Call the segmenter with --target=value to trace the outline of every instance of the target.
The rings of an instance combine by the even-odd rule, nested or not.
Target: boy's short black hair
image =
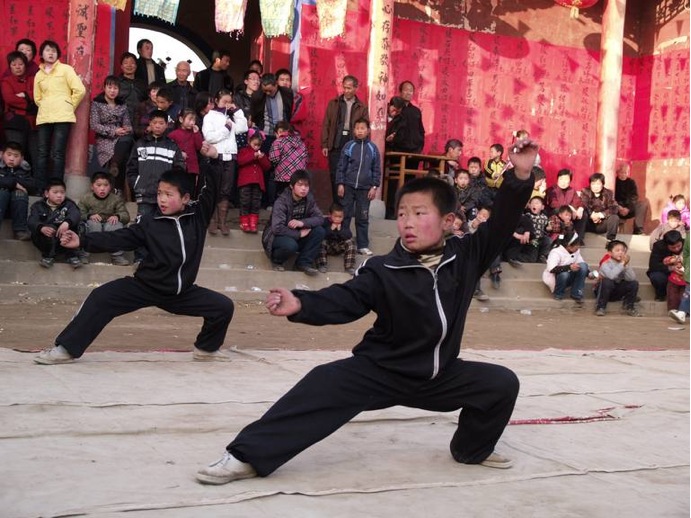
[[[173,89],[167,86],[164,86],[159,89],[156,95],[158,97],[160,97],[170,102],[174,102],[174,94]]]
[[[667,217],[668,220],[671,219],[681,220],[681,215],[680,211],[676,209],[673,209],[668,212]]]
[[[134,59],[135,61],[137,60],[137,56],[134,54],[128,51],[126,51],[122,53],[120,57],[120,64],[122,64],[123,63],[125,59],[130,58]]]
[[[253,65],[259,65],[263,72],[264,67],[262,62],[260,60],[256,59],[255,59],[251,61],[250,62],[248,66],[249,67],[251,67]]]
[[[19,142],[13,141],[9,141],[5,143],[5,145],[2,151],[11,150],[19,152],[23,157],[24,152],[23,147]],[[672,212],[671,210],[670,213]]]
[[[149,121],[153,121],[156,118],[161,118],[165,120],[167,123],[168,117],[168,115],[164,111],[156,109],[149,113]]]
[[[181,196],[185,196],[187,194],[191,194],[192,190],[190,175],[182,169],[178,167],[173,167],[175,168],[163,172],[158,182],[158,183],[165,182],[177,188]]]
[[[561,214],[565,212],[568,212],[572,214],[573,216],[573,213],[571,207],[568,205],[561,205],[557,210],[557,214]]]
[[[258,71],[251,69],[250,69],[245,72],[243,77],[243,81],[249,79],[250,75],[254,74],[258,75],[261,79],[261,75]]]
[[[572,173],[570,169],[565,169],[558,170],[557,177],[558,178],[562,176],[569,176],[570,179],[572,179]]]
[[[281,68],[276,71],[275,70],[274,76],[275,74],[276,78],[280,77],[282,75],[288,75],[291,79],[292,81],[292,74],[289,69],[284,68]]]
[[[41,61],[43,61],[42,54],[46,47],[50,47],[56,50],[57,57],[59,60],[61,56],[61,51],[59,46],[56,41],[50,40],[45,40],[41,43],[39,52],[41,56]]]
[[[36,44],[33,40],[27,38],[23,38],[23,39],[18,40],[15,45],[15,50],[19,50],[18,49],[20,45],[28,45],[32,50],[33,56],[35,57],[37,53],[37,49]]]
[[[480,166],[482,165],[481,159],[479,157],[475,156],[469,158],[467,164],[469,166],[474,163]]]
[[[339,203],[335,202],[334,201],[329,208],[329,213],[340,212],[344,212],[344,207]]]
[[[610,241],[609,241],[606,246],[606,251],[611,252],[614,248],[615,246],[619,245],[623,246],[625,250],[628,250],[628,246],[625,242],[620,240],[615,239]]]
[[[98,180],[107,180],[112,187],[113,181],[113,177],[109,173],[102,171],[96,171],[98,172],[94,172],[91,176],[91,184],[93,184]]]
[[[683,241],[683,237],[682,237],[680,232],[676,230],[671,230],[667,232],[663,235],[663,240],[669,247]]]
[[[149,84],[147,88],[147,94],[150,94],[152,90],[159,90],[167,85],[164,81],[157,80],[159,81],[154,81]]]
[[[494,148],[500,155],[503,155],[504,151],[504,146],[498,143],[495,143],[490,146],[490,148]]]
[[[266,73],[261,76],[261,85],[264,86],[275,85],[277,84],[276,77],[275,75],[270,73]]]
[[[459,148],[457,147],[463,148],[463,144],[461,140],[457,139],[448,139],[445,145],[445,153],[454,148]]]
[[[426,175],[426,177],[441,179],[441,174],[439,171],[439,170],[432,168],[433,169],[429,169]]]
[[[542,196],[534,196],[532,197],[531,197],[528,203],[530,204],[533,200],[538,199],[544,206],[545,201]]]
[[[11,64],[11,63],[17,60],[21,60],[24,63],[25,67],[28,65],[28,61],[26,57],[22,52],[18,51],[13,51],[7,54],[7,64],[9,68]]]
[[[353,124],[353,128],[358,124],[365,124],[368,129],[370,129],[370,122],[367,118],[363,117],[361,117],[356,120],[355,120]]]
[[[136,48],[138,52],[141,50],[144,45],[144,44],[148,43],[152,45],[153,47],[153,42],[152,44],[151,40],[145,38],[139,40],[136,45]]]
[[[596,173],[591,174],[589,178],[589,184],[592,183],[596,181],[600,181],[603,185],[604,187],[605,181],[605,176],[604,174],[599,172],[594,172]]]
[[[293,173],[290,179],[290,185],[293,186],[299,181],[307,181],[311,186],[311,176],[309,172],[303,169],[299,169]]]
[[[276,124],[275,128],[275,132],[278,132],[279,130],[284,131],[288,131],[288,132],[292,131],[292,127],[290,123],[287,121],[280,121]]]
[[[461,174],[465,174],[469,176],[470,178],[470,174],[468,170],[460,168],[461,169],[457,169],[454,174],[454,179],[455,179]]]
[[[52,177],[48,179],[44,188],[44,191],[48,191],[52,187],[58,186],[64,188],[62,189],[66,189],[66,185],[64,181],[61,179],[56,177]]]
[[[534,181],[537,181],[546,179],[546,175],[544,170],[541,168],[537,166],[533,166],[531,170],[531,172],[534,178]]]
[[[397,192],[395,206],[397,211],[402,197],[408,194],[417,193],[429,193],[435,206],[443,217],[450,213],[455,213],[457,205],[457,199],[453,188],[448,183],[437,180],[439,179],[428,177],[421,177],[413,180],[407,183]]]
[[[400,110],[404,108],[405,106],[405,101],[399,96],[395,96],[390,99],[388,105]]]

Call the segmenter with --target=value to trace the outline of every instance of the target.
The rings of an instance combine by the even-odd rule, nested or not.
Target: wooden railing
[[[384,203],[388,205],[388,199],[389,183],[394,182],[396,186],[396,191],[402,187],[407,179],[417,178],[425,176],[432,169],[438,170],[442,174],[444,174],[446,161],[449,159],[445,156],[398,152],[386,152],[384,156],[384,166],[382,188],[382,195]],[[422,162],[421,168],[410,168],[409,166],[412,161],[417,166]]]

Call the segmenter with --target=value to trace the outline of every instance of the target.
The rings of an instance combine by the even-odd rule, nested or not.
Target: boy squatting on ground
[[[80,357],[112,319],[145,307],[155,306],[174,314],[204,317],[204,323],[194,345],[193,359],[201,361],[227,361],[228,357],[219,350],[223,343],[234,309],[232,301],[224,295],[194,284],[200,264],[207,228],[215,205],[219,178],[217,174],[209,174],[197,202],[190,203],[191,182],[187,174],[181,171],[173,170],[163,173],[158,183],[158,209],[155,213],[141,217],[137,223],[126,228],[109,232],[88,234],[82,238],[70,231],[64,233],[60,243],[67,248],[76,249],[81,243],[87,252],[111,252],[144,247],[148,253],[132,277],[126,277],[109,282],[91,292],[69,324],[58,336],[53,347],[45,350],[34,358],[35,363],[48,364],[69,363]]]
[[[314,368],[257,421],[244,428],[226,449],[220,460],[197,471],[197,481],[208,484],[221,484],[258,475],[267,476],[305,449],[336,431],[361,412],[401,405],[441,412],[463,408],[449,449],[456,462],[507,468],[512,462],[493,451],[509,420],[518,394],[519,384],[516,375],[505,367],[457,359],[465,320],[479,276],[486,270],[511,235],[533,188],[531,169],[538,147],[529,140],[516,142],[511,156],[515,169],[507,172],[500,188],[492,217],[471,236],[460,238],[451,234],[456,200],[452,187],[434,178],[422,178],[407,183],[399,193],[396,204],[399,239],[390,254],[366,260],[352,280],[316,291],[273,289],[265,302],[271,314],[314,325],[338,324],[354,321],[374,310],[378,318],[350,357]]]

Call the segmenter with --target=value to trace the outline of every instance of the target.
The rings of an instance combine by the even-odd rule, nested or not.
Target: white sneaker
[[[373,253],[370,249],[365,247],[366,248],[362,248],[358,249],[358,254],[363,255],[371,256]]]
[[[226,353],[220,350],[221,349],[211,352],[202,350],[195,347],[193,353],[193,361],[202,361],[211,362],[216,361],[223,362],[227,362],[231,361],[230,356]]]
[[[238,480],[256,477],[257,473],[251,465],[240,461],[227,451],[225,451],[223,457],[214,463],[199,470],[196,475],[197,481],[203,484],[222,485],[233,481]]]
[[[53,346],[55,347],[45,349],[34,358],[34,362],[38,364],[47,365],[70,363],[76,360],[67,351],[64,347],[60,345]]]
[[[501,469],[507,469],[513,467],[513,461],[493,451],[484,461],[480,462],[480,465],[487,467]]]
[[[684,311],[676,310],[671,310],[668,312],[668,316],[677,322],[681,324],[684,324],[686,319],[686,314]]]

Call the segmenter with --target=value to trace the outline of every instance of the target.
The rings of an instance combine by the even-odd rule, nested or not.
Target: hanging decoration
[[[294,8],[295,0],[260,0],[260,8],[263,31],[266,37],[288,36],[292,36],[294,19]]]
[[[220,33],[230,33],[241,34],[244,29],[244,19],[247,6],[247,0],[216,0],[215,5],[215,23],[216,31]]]
[[[139,15],[155,17],[174,25],[176,20],[180,0],[134,0],[134,14]]]
[[[127,2],[127,0],[99,0],[99,2],[98,3],[112,6],[118,10],[123,11],[125,10]]]
[[[591,7],[596,4],[598,0],[554,0],[556,4],[571,8],[570,16],[574,19],[577,19],[579,15],[579,9],[585,9]]]
[[[317,0],[316,5],[319,23],[319,30],[320,38],[325,39],[329,39],[338,37],[344,34],[348,0]]]

